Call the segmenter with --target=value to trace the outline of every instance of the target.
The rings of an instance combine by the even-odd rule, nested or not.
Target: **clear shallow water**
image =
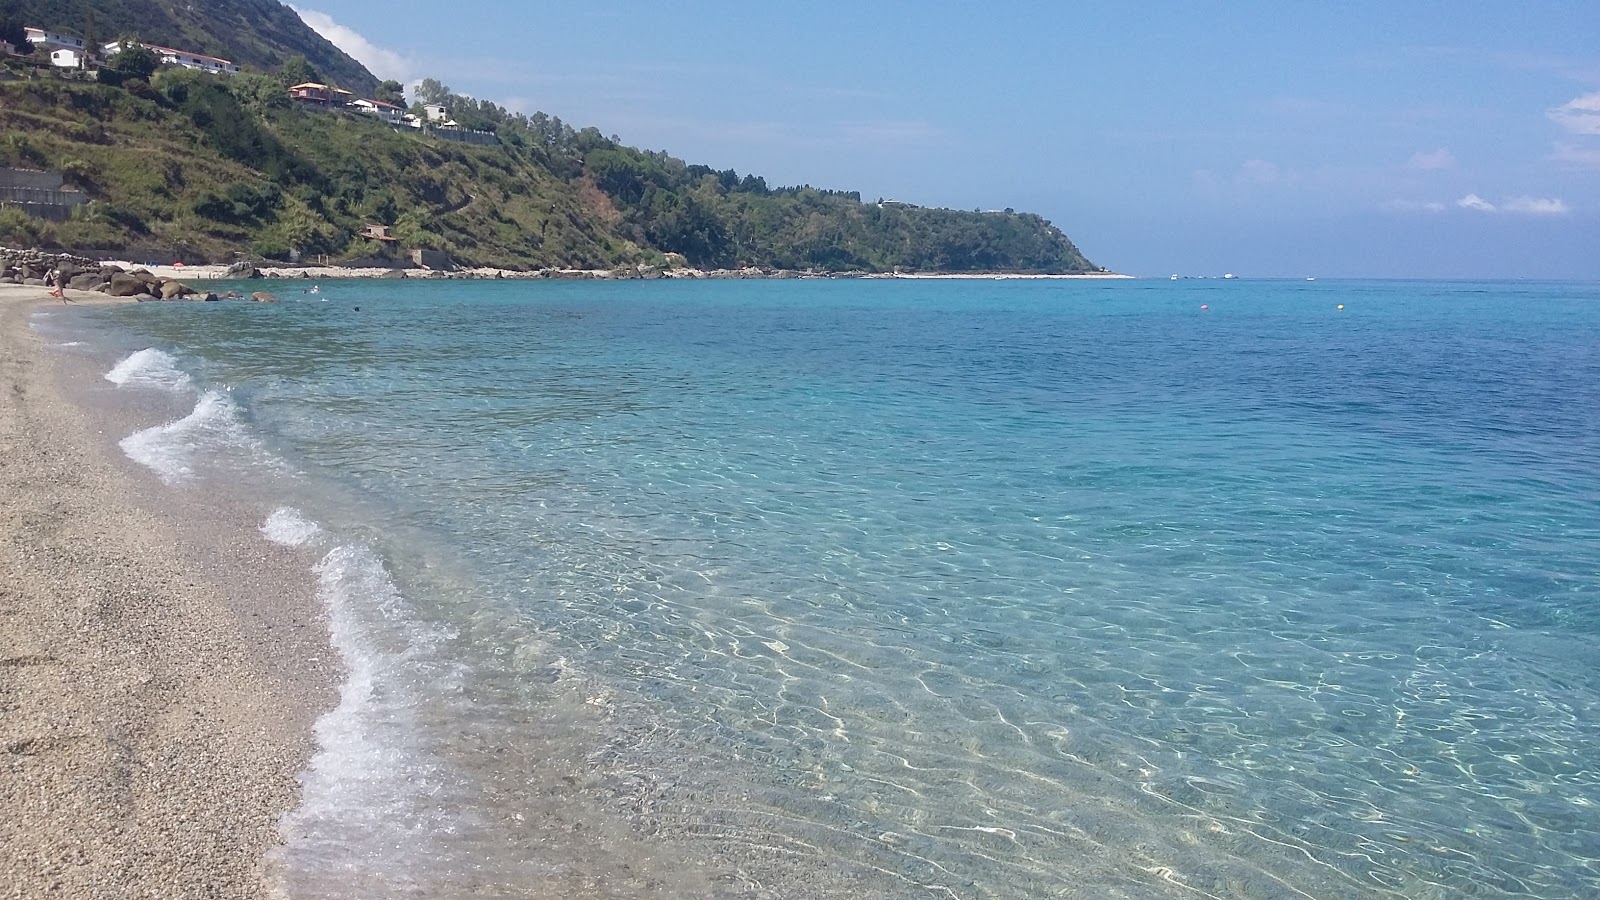
[[[1590,285],[1285,282],[1004,282],[644,284],[328,283],[315,303],[143,305],[87,313],[98,346],[117,349],[112,390],[192,395],[193,413],[130,437],[123,447],[180,491],[225,488],[259,498],[267,538],[313,546],[336,641],[353,672],[339,708],[318,727],[324,745],[280,861],[290,894],[697,896],[1589,896],[1600,892],[1600,649],[1600,288]]]

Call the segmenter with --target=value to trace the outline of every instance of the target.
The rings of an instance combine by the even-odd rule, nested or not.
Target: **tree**
[[[384,81],[379,85],[375,94],[375,99],[396,105],[405,106],[403,84],[396,80],[390,79]]]
[[[32,43],[27,39],[25,29],[21,22],[9,16],[0,19],[0,43],[9,43],[16,53],[24,56],[31,55],[34,49]]]
[[[425,78],[417,86],[414,93],[417,103],[424,105],[436,105],[447,106],[452,95],[449,87],[432,78]]]
[[[302,54],[296,54],[287,58],[280,66],[277,73],[281,82],[287,87],[304,83],[322,83],[322,78],[320,74]]]
[[[132,80],[148,81],[160,65],[160,60],[153,51],[129,40],[124,40],[121,50],[112,56],[102,70],[99,77],[101,81],[114,85],[120,85]]]

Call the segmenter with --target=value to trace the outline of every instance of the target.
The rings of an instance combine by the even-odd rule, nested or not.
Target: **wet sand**
[[[338,668],[315,596],[308,562],[299,551],[270,544],[256,530],[263,513],[196,491],[173,491],[123,457],[115,442],[132,429],[118,419],[115,396],[87,406],[72,399],[108,389],[95,365],[49,348],[28,322],[44,290],[0,285],[0,811],[0,897],[259,897],[270,893],[269,851],[279,842],[278,819],[298,802],[296,775],[310,758],[314,717],[334,704]],[[108,302],[99,294],[69,292],[84,302]]]

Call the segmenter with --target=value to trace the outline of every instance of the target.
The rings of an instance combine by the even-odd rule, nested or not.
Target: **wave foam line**
[[[465,827],[464,787],[428,747],[422,715],[422,697],[460,692],[455,672],[441,661],[437,646],[451,635],[415,619],[379,557],[364,546],[337,546],[315,566],[319,596],[327,610],[330,641],[345,665],[337,707],[320,717],[314,729],[318,750],[301,776],[302,803],[279,822],[284,844],[275,854],[278,893],[287,896],[397,896],[428,893],[432,878],[453,868],[441,841]]]
[[[181,370],[175,357],[156,348],[147,348],[133,353],[119,362],[104,375],[105,379],[119,386],[131,386],[152,387],[176,391],[184,390],[192,386],[192,378]]]
[[[120,441],[119,445],[128,457],[153,470],[164,483],[177,484],[194,477],[197,463],[203,457],[213,457],[221,465],[263,465],[280,469],[288,469],[284,462],[271,454],[251,432],[235,402],[224,391],[208,390],[200,397],[191,413],[181,419],[137,431]]]
[[[318,524],[305,518],[299,510],[291,507],[280,507],[270,514],[259,530],[271,542],[285,546],[294,547],[303,546],[320,538],[323,530]]]

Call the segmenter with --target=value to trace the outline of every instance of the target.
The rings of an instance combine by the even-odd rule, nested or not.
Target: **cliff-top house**
[[[126,45],[142,46],[155,54],[162,63],[215,74],[236,74],[240,68],[229,60],[142,42],[127,42],[120,40],[106,43],[102,48],[105,56],[109,57],[122,51]]]

